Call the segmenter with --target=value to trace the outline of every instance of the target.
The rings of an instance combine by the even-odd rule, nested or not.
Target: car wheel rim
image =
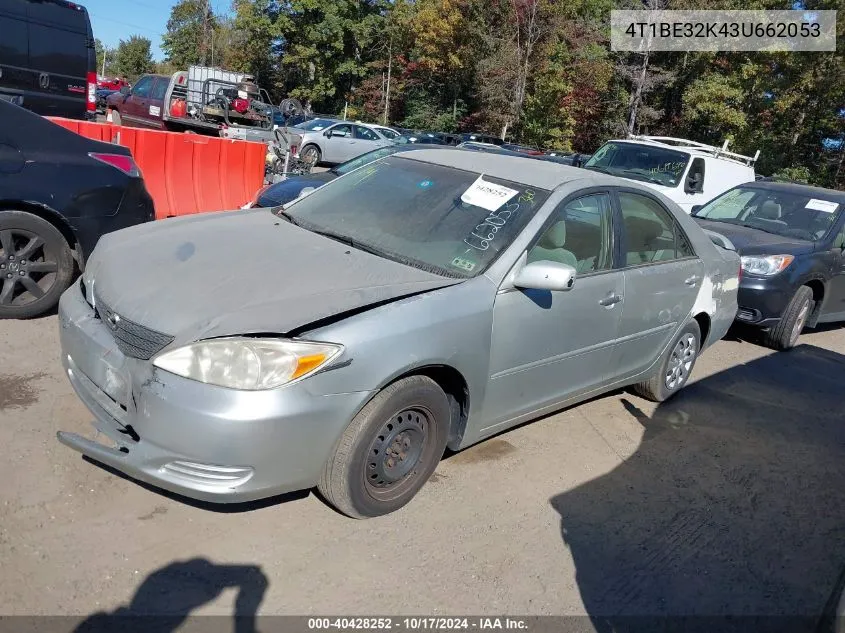
[[[51,290],[56,282],[58,267],[56,259],[49,251],[43,238],[32,232],[20,229],[5,229],[0,231],[0,298],[0,307],[22,307],[36,302]]]
[[[805,301],[799,314],[795,324],[793,327],[790,339],[790,344],[794,345],[797,341],[806,324],[809,314],[809,307],[810,309],[809,301]]]
[[[316,149],[310,148],[304,152],[303,159],[306,162],[312,163],[316,161]]]
[[[392,496],[408,485],[420,465],[422,456],[429,440],[429,430],[431,426],[431,414],[426,409],[413,407],[403,410],[390,418],[378,432],[368,451],[365,469],[365,481],[371,495],[378,497]]]
[[[669,360],[669,365],[666,373],[665,380],[666,387],[671,390],[677,389],[685,383],[689,376],[697,353],[697,346],[695,337],[691,334],[685,334],[677,343],[673,350]]]

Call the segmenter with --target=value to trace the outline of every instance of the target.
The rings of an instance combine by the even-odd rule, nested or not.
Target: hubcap
[[[792,331],[790,339],[790,343],[794,345],[804,328],[809,314],[810,305],[808,300],[802,307]]]
[[[685,334],[678,342],[673,350],[670,358],[667,372],[665,378],[665,383],[668,389],[673,390],[678,388],[684,384],[688,378],[697,352],[697,345],[695,337],[691,334]]]
[[[413,408],[403,410],[386,422],[378,433],[369,450],[365,470],[365,481],[372,492],[385,492],[401,485],[403,481],[415,472],[426,445],[430,420],[428,412],[422,409]]]
[[[28,305],[38,300],[51,290],[56,281],[58,265],[51,253],[47,250],[44,240],[34,233],[23,229],[2,229],[0,235],[0,306],[15,307]]]

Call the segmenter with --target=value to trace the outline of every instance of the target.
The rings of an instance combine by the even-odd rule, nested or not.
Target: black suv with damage
[[[702,206],[693,208],[693,216],[715,242],[739,252],[742,262],[737,321],[764,329],[764,342],[773,349],[785,350],[794,347],[803,328],[828,322],[845,321],[845,192],[790,183],[758,181],[737,186]]]

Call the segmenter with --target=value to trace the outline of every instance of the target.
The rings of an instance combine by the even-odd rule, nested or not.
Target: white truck
[[[611,140],[600,147],[583,166],[587,168],[643,183],[662,193],[678,204],[689,214],[695,206],[703,205],[720,194],[737,185],[755,180],[754,165],[759,156],[759,150],[753,157],[745,156],[727,150],[729,141],[725,141],[722,148],[684,139],[658,136],[631,136],[627,139]]]

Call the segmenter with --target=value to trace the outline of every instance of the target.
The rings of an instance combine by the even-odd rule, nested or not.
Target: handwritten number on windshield
[[[519,211],[520,206],[519,202],[532,202],[536,193],[531,190],[525,190],[518,200],[496,211],[490,212],[483,222],[477,225],[464,242],[473,249],[484,251],[488,250],[500,229],[505,226],[510,218]]]

